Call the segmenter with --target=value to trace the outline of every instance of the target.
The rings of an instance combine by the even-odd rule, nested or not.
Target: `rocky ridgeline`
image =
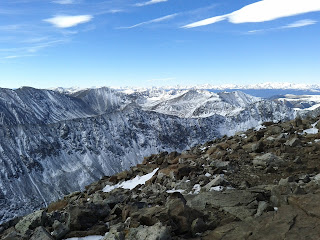
[[[232,137],[224,137],[193,148],[182,153],[162,153],[145,158],[144,162],[129,170],[110,177],[104,177],[99,181],[86,187],[85,191],[71,194],[43,209],[22,218],[15,219],[1,226],[1,239],[7,240],[36,239],[44,240],[91,236],[96,235],[104,240],[145,239],[149,240],[186,239],[296,239],[320,239],[320,171],[319,167],[320,155],[320,123],[317,118],[310,118],[305,120],[297,119],[293,121],[281,123],[265,123],[260,129],[239,133]],[[152,172],[156,173],[146,182],[131,189],[114,188],[138,176],[145,176]],[[106,189],[113,190],[106,193]]]

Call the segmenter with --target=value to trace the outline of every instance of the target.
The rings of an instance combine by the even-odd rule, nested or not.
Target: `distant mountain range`
[[[265,98],[269,98],[278,95],[292,94],[297,95],[313,95],[320,94],[320,84],[304,84],[282,83],[278,83],[268,82],[266,83],[262,83],[246,85],[231,84],[217,85],[207,84],[203,85],[189,86],[182,86],[178,85],[174,86],[154,87],[109,87],[112,89],[125,93],[129,94],[135,92],[142,92],[154,90],[154,91],[165,90],[163,91],[186,90],[204,90],[217,93],[223,91],[231,92],[236,91],[241,91],[248,94],[253,96]],[[71,94],[80,91],[85,90],[77,87],[69,88],[65,88],[59,87],[52,90],[58,91],[62,93],[66,93]]]

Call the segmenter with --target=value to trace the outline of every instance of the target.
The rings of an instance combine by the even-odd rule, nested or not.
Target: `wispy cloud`
[[[76,2],[73,0],[57,0],[52,2],[54,2],[54,3],[66,5],[64,4],[73,4]]]
[[[22,25],[18,24],[13,24],[11,25],[4,25],[0,26],[0,31],[14,31],[20,29],[21,29]]]
[[[300,20],[295,22],[282,27],[283,28],[296,28],[312,25],[317,23],[317,21],[308,19],[304,19],[306,20]]]
[[[120,27],[117,29],[130,29],[145,25],[149,24],[162,22],[168,20],[169,20],[177,16],[179,14],[177,13],[168,15],[158,18],[143,22],[130,26],[126,27]]]
[[[317,21],[308,19],[303,19],[305,20],[300,20],[286,25],[284,26],[273,28],[263,29],[259,29],[248,31],[248,33],[252,34],[257,33],[261,33],[271,31],[279,30],[284,29],[295,28],[299,28],[315,24],[317,23]]]
[[[58,45],[64,43],[71,41],[68,39],[57,39],[59,40],[55,40],[41,43],[30,46],[26,48],[26,51],[30,53],[34,53],[39,51],[45,48],[46,48]]]
[[[6,56],[1,59],[16,59],[18,58],[31,57],[36,55],[8,55],[10,56]]]
[[[320,11],[320,1],[316,0],[263,0],[258,2],[248,5],[234,12],[228,14],[217,16],[183,26],[182,28],[191,28],[203,26],[219,22],[225,20],[235,24],[244,23],[262,22],[271,21],[280,18],[292,16],[306,13]]]
[[[109,12],[107,13],[117,13],[124,12],[124,10],[120,9],[112,9],[107,11]]]
[[[24,46],[18,47],[8,48],[4,48],[0,49],[0,58],[3,59],[7,59],[7,60],[25,57],[37,56],[35,54],[41,50],[61,44],[65,43],[70,41],[70,39],[65,38],[67,39],[59,39],[50,41],[42,42],[31,44],[25,44]]]
[[[45,36],[41,37],[36,37],[30,38],[23,40],[22,39],[22,43],[29,43],[33,44],[34,43],[38,43],[43,42],[48,40],[49,38],[48,36]]]
[[[169,0],[151,0],[149,1],[135,4],[137,5],[135,6],[140,6],[138,7],[145,6],[155,4],[163,2],[167,2]]]
[[[90,22],[93,18],[93,16],[91,15],[83,15],[71,16],[59,15],[52,18],[46,19],[42,21],[48,22],[52,24],[56,27],[59,28],[68,28],[76,26],[83,23]]]

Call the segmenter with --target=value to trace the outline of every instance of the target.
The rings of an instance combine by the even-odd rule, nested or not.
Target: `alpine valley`
[[[97,88],[70,91],[65,89],[46,90],[24,87],[17,89],[0,89],[0,224],[15,217],[20,216],[41,208],[71,192],[83,190],[85,186],[99,180],[104,176],[109,176],[123,171],[143,161],[144,157],[161,152],[180,152],[198,145],[226,135],[231,136],[238,132],[253,128],[260,129],[262,122],[283,122],[296,118],[296,105],[292,106],[280,96],[275,99],[265,99],[249,95],[240,91],[226,92],[215,92],[202,89],[153,89],[141,90]]]

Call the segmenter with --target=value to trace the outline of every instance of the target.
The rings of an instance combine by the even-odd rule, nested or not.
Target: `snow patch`
[[[265,129],[267,127],[265,126],[260,124],[259,126],[258,124],[258,126],[253,129],[257,131],[258,131],[262,129]]]
[[[181,193],[181,194],[185,192],[185,190],[179,189],[171,189],[173,190],[168,190],[165,192],[169,193],[173,193],[177,192]]]
[[[316,128],[316,126],[319,121],[315,122],[313,125],[312,123],[312,128],[307,129],[303,131],[303,133],[310,134],[316,134],[320,131]]]
[[[154,175],[159,169],[160,168],[155,168],[151,173],[141,176],[137,176],[133,179],[119,183],[115,185],[106,185],[104,189],[103,187],[103,192],[110,192],[115,189],[118,188],[128,189],[131,190],[133,189],[140,184],[143,185],[154,176]]]
[[[199,194],[201,189],[201,188],[200,184],[195,184],[192,189],[193,191],[193,193],[191,191],[190,194],[198,194]]]
[[[223,190],[223,186],[214,186],[216,187],[212,187],[211,186],[210,191],[222,191]]]

